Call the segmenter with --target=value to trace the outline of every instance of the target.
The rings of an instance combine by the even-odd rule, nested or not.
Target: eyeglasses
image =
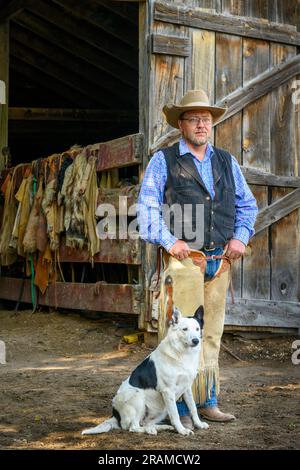
[[[194,126],[198,126],[200,123],[201,122],[206,126],[211,124],[212,122],[213,121],[209,118],[192,117],[190,118],[182,118],[179,120],[184,120],[188,121],[190,125]]]

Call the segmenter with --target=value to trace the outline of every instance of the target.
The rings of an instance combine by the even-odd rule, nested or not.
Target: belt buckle
[[[203,249],[206,251],[213,251],[217,248],[216,247],[212,248],[208,248],[204,246]]]

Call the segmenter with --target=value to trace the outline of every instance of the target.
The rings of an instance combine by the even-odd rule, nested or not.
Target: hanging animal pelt
[[[96,222],[95,215],[98,191],[96,174],[95,161],[94,157],[87,158],[86,150],[77,155],[72,164],[66,169],[63,184],[61,190],[58,195],[58,205],[64,204],[65,208],[64,219],[64,226],[66,233],[66,246],[82,249],[86,245],[88,248],[91,258],[100,250],[100,241],[97,237],[96,232]]]
[[[41,209],[41,204],[43,196],[43,180],[41,177],[39,180],[37,193],[35,194],[33,205],[30,214],[26,229],[25,234],[23,241],[24,253],[34,253],[37,249],[37,237],[39,225],[39,221]]]
[[[1,191],[4,196],[4,208],[0,233],[0,264],[3,266],[7,266],[14,263],[17,258],[17,253],[16,248],[10,246],[10,241],[16,215],[17,211],[17,203],[14,197],[14,175],[8,174],[1,188]]]

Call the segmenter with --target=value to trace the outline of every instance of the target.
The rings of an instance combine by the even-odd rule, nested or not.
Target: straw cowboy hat
[[[214,125],[221,117],[226,112],[226,108],[219,107],[210,105],[208,97],[205,91],[201,89],[197,90],[189,90],[182,98],[179,104],[168,104],[164,106],[163,111],[166,117],[168,124],[175,128],[179,128],[178,124],[178,120],[181,114],[187,111],[194,110],[205,110],[210,111],[213,117]]]

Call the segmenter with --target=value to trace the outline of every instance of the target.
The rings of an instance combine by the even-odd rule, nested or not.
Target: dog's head
[[[199,347],[201,342],[203,325],[204,321],[203,322],[204,310],[202,305],[196,311],[193,317],[183,317],[180,311],[177,307],[173,307],[172,318],[170,325],[170,329],[172,333],[176,335],[177,340],[181,342],[185,347],[190,347],[192,348]]]

